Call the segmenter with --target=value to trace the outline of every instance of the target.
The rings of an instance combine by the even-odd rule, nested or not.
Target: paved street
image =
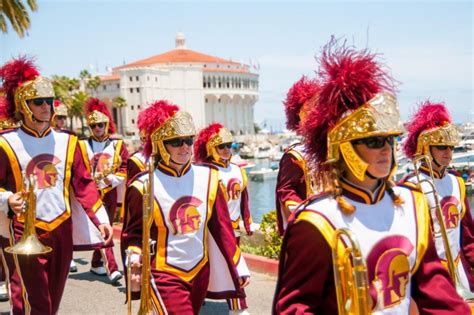
[[[101,277],[93,275],[89,272],[90,266],[89,262],[93,252],[75,252],[74,257],[79,269],[77,273],[70,274],[60,308],[59,314],[126,314],[127,307],[124,303],[125,293],[124,280],[122,279],[120,285],[114,286],[109,284],[107,277]],[[271,303],[275,286],[275,278],[261,274],[252,273],[252,278],[251,283],[246,290],[248,298],[249,312],[252,314],[270,314]],[[225,301],[217,301],[207,300],[201,311],[201,314],[228,314],[227,306]],[[8,314],[9,308],[9,302],[0,302],[0,314]],[[139,303],[137,300],[134,304],[135,314]],[[116,257],[119,257],[117,250]]]

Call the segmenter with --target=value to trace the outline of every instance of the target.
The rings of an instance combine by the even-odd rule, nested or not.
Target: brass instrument
[[[132,314],[132,297],[131,280],[132,266],[131,259],[132,251],[128,249],[125,251],[127,259],[127,314],[130,315]]]
[[[34,190],[36,186],[36,181],[35,176],[31,175],[25,180],[28,187],[27,196],[25,203],[25,211],[24,230],[21,239],[13,246],[5,248],[5,251],[11,254],[22,255],[36,255],[48,253],[52,251],[52,247],[44,246],[39,240],[35,230],[36,208],[36,196]]]
[[[145,180],[143,192],[143,216],[142,247],[142,260],[141,283],[141,299],[138,314],[153,314],[152,307],[153,309],[152,302],[150,282],[151,248],[155,245],[150,239],[150,229],[154,219],[153,215],[154,197],[153,189],[154,169],[154,157],[151,155],[149,162],[149,178]]]
[[[101,180],[105,179],[108,175],[113,174],[118,170],[122,162],[121,156],[117,153],[116,147],[114,144],[114,154],[113,159],[114,163],[113,163],[111,168],[107,165],[104,166],[104,171],[100,173],[96,174],[95,173],[96,164],[94,167],[94,174],[93,178],[97,186]]]
[[[340,228],[335,231],[332,243],[332,253],[334,277],[337,297],[338,313],[340,315],[350,314],[363,315],[370,314],[369,293],[369,285],[367,269],[365,262],[360,249],[359,243],[350,230],[346,228]],[[338,254],[338,248],[343,237],[350,242],[344,250],[343,257]]]
[[[113,174],[115,173],[120,166],[121,164],[121,158],[119,157],[117,162],[115,163],[113,163],[112,167],[108,167],[108,165],[105,165],[104,167],[104,171],[100,173],[94,175],[94,178],[93,178],[97,186],[101,180],[105,179],[108,175]]]
[[[417,179],[417,185],[422,191],[425,196],[433,195],[434,205],[428,203],[430,215],[433,208],[435,211],[440,229],[439,233],[441,234],[445,251],[448,270],[453,281],[457,292],[465,301],[469,301],[474,300],[474,294],[468,289],[464,287],[460,280],[460,277],[455,264],[448,238],[444,217],[434,182],[434,177],[433,170],[430,158],[426,155],[419,155],[414,157],[412,161],[414,167],[414,171]],[[430,175],[429,179],[421,179],[418,168],[419,163],[425,162],[429,170]],[[426,183],[430,187],[431,191],[424,191],[422,188],[422,183]],[[433,228],[433,234],[435,234],[434,227]]]

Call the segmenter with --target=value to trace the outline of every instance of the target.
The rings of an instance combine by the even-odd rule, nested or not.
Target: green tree
[[[0,28],[3,33],[8,33],[7,20],[8,20],[13,28],[20,37],[23,37],[30,26],[30,21],[29,14],[25,5],[22,0],[0,0]],[[38,7],[36,0],[26,0],[29,7],[33,12],[37,11]]]
[[[75,92],[72,96],[72,101],[70,109],[69,107],[69,112],[71,116],[75,118],[76,117],[80,119],[81,123],[81,134],[84,134],[84,105],[90,97],[86,92],[82,91],[77,91],[79,92]],[[72,125],[71,128],[72,130]]]
[[[117,110],[119,117],[120,129],[119,131],[123,136],[124,132],[122,117],[122,108],[126,107],[127,105],[126,100],[122,97],[118,96],[118,97],[113,98],[112,102],[112,106],[117,109]]]
[[[74,78],[68,78],[67,76],[63,76],[53,75],[52,77],[52,81],[55,97],[61,101],[68,109],[68,117],[70,117],[70,127],[72,131],[73,125],[73,117],[70,111],[73,102],[72,95],[79,90],[79,80]]]
[[[93,77],[92,77],[87,80],[86,87],[94,91],[94,96],[96,97],[98,96],[98,92],[97,90],[101,83],[101,80],[99,76],[95,76]]]

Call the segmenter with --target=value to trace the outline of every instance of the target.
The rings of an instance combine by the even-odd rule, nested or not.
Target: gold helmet
[[[210,158],[216,162],[219,162],[221,159],[216,149],[218,145],[232,143],[234,140],[231,132],[222,125],[218,123],[214,123],[203,129],[199,133],[196,141],[194,147],[194,157],[196,161],[203,162]]]
[[[29,108],[28,101],[35,99],[42,98],[51,99],[51,110],[53,110],[52,101],[54,94],[52,83],[47,77],[41,77],[38,71],[31,60],[25,57],[21,57],[7,63],[0,68],[0,76],[3,80],[2,92],[6,95],[8,112],[11,118],[18,120],[26,119],[30,120],[34,120],[33,114]]]
[[[105,135],[112,134],[116,132],[116,128],[109,110],[106,104],[100,100],[96,98],[90,98],[85,104],[87,116],[87,123],[89,126],[100,123],[105,123]]]
[[[319,82],[315,105],[308,113],[303,123],[303,131],[306,141],[306,151],[318,170],[329,170],[332,166],[337,166],[339,161],[343,160],[351,172],[360,180],[364,180],[367,171],[368,165],[356,152],[351,142],[358,139],[379,136],[398,136],[404,131],[400,120],[399,107],[393,92],[393,84],[389,75],[375,59],[374,55],[365,50],[359,51],[345,45],[339,46],[336,40],[332,40],[323,50],[320,61]],[[395,171],[396,165],[394,157],[391,173]]]
[[[404,144],[404,150],[407,157],[412,158],[417,155],[426,155],[432,159],[430,148],[432,146],[451,146],[453,147],[459,145],[460,137],[458,130],[452,123],[451,117],[446,107],[443,103],[433,103],[429,101],[424,101],[409,123],[407,128],[409,133],[407,139]]]
[[[150,123],[146,130],[146,134],[150,135],[148,138],[144,148],[144,154],[148,156],[152,155],[161,157],[161,160],[167,165],[169,165],[170,159],[170,155],[166,149],[164,143],[165,141],[177,138],[186,137],[191,137],[195,136],[195,127],[191,116],[188,112],[179,111],[179,107],[171,104],[163,100],[152,103],[147,111],[147,119]]]

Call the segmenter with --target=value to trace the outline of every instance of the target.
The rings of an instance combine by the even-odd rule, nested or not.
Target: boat
[[[263,168],[254,171],[250,171],[248,174],[249,179],[253,181],[262,182],[265,180],[278,178],[277,177],[278,173],[278,169],[272,170],[274,169],[268,168]]]

